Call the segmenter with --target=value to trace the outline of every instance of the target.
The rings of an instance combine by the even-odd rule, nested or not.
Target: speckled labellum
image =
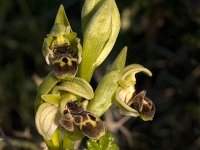
[[[52,69],[55,73],[56,76],[60,78],[65,78],[67,76],[75,76],[77,71],[78,65],[78,53],[74,51],[70,48],[68,44],[64,44],[62,45],[58,45],[54,46],[53,53],[54,56],[53,57],[51,61],[52,63]]]
[[[101,119],[97,117],[93,114],[84,110],[83,107],[79,106],[77,102],[75,101],[71,101],[67,103],[66,108],[63,113],[64,117],[60,120],[60,125],[66,129],[68,131],[69,131],[73,132],[76,126],[77,127],[81,130],[83,134],[89,138],[94,139],[98,139],[104,135],[105,133],[105,128]]]

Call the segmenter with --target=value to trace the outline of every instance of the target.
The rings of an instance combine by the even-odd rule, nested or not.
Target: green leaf
[[[91,139],[87,141],[87,150],[119,150],[119,147],[115,144],[115,140],[111,133],[107,132],[98,142],[95,140],[91,140]]]

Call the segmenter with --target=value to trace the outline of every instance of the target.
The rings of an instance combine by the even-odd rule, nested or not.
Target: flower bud
[[[103,62],[112,49],[115,42],[120,29],[120,18],[119,14],[118,9],[114,0],[86,0],[84,5],[83,8],[82,15],[82,19],[83,25],[82,23],[83,37],[83,55],[82,53],[83,60],[80,65],[79,72],[79,76],[87,80],[88,81],[90,81],[92,75],[94,70]]]

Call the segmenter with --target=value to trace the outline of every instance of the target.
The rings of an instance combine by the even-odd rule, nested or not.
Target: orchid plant
[[[35,121],[38,132],[42,135],[47,146],[51,150],[74,149],[74,145],[76,141],[82,139],[85,135],[88,139],[88,149],[118,149],[111,134],[106,129],[103,122],[100,118],[113,104],[118,106],[121,114],[135,117],[139,117],[145,121],[152,120],[155,112],[155,107],[152,101],[145,96],[146,90],[137,93],[135,88],[136,82],[135,74],[142,72],[150,76],[153,74],[146,68],[138,64],[133,64],[125,67],[127,47],[124,47],[113,63],[112,66],[102,79],[94,92],[90,84],[90,81],[95,70],[105,59],[112,49],[116,41],[120,28],[120,15],[115,0],[85,0],[82,11],[82,21],[83,43],[81,44],[76,32],[73,31],[67,18],[63,5],[61,5],[56,16],[55,22],[50,32],[44,40],[42,50],[46,63],[51,66],[52,70],[43,81],[39,87],[35,101]]]

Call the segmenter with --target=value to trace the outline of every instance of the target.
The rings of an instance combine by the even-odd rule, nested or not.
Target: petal
[[[117,102],[117,106],[118,105],[120,109],[120,113],[123,115],[125,115],[137,117],[140,115],[138,111],[137,110],[132,108],[128,105],[127,105],[123,99],[124,98],[125,100],[125,95],[123,98],[122,95],[118,94],[120,93],[119,90],[121,89],[118,89],[115,96]]]
[[[58,121],[58,117],[59,113],[58,112],[58,108],[51,104],[47,103],[44,103],[40,105],[36,114],[35,121],[38,132],[47,140],[50,140],[54,131],[55,131],[58,126],[59,122]]]
[[[52,104],[57,107],[58,107],[58,106],[60,102],[60,94],[44,94],[40,97],[46,102]]]
[[[118,82],[120,86],[124,87],[125,88],[131,85],[134,86],[135,86],[136,82],[135,74],[141,72],[142,72],[148,75],[148,76],[152,76],[152,73],[146,68],[138,64],[134,64],[130,65],[126,67],[125,68],[123,72],[123,75],[120,81]]]

